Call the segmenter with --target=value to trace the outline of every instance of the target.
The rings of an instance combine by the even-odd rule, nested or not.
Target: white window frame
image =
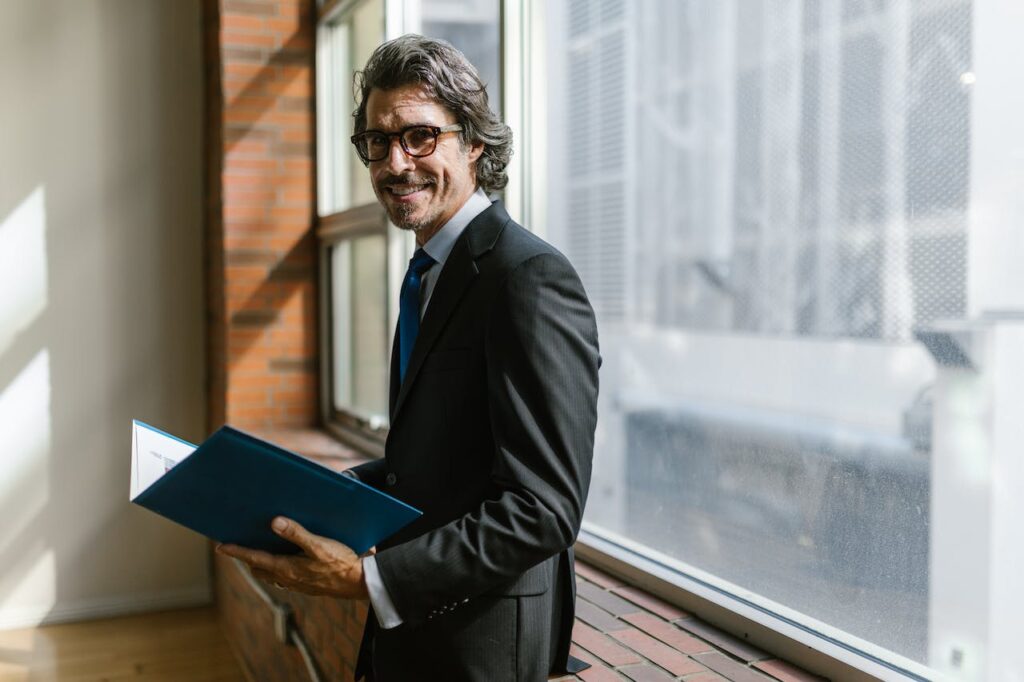
[[[399,290],[407,261],[414,249],[414,237],[390,224],[382,207],[375,202],[321,215],[319,208],[322,196],[318,196],[318,224],[317,229],[320,275],[320,351],[322,360],[320,371],[320,412],[325,427],[338,438],[372,456],[382,457],[388,426],[378,419],[349,410],[335,409],[333,368],[335,343],[333,339],[331,249],[340,242],[372,234],[384,234],[387,240],[386,270],[388,311],[385,338],[389,339],[397,323]],[[347,112],[333,111],[333,97],[317,97],[317,152],[323,163],[318,161],[318,193],[327,195],[334,206],[333,193],[338,183],[335,173],[348,173],[349,165],[337,153],[333,144],[338,135],[347,140],[351,130],[342,127],[351,120]],[[333,88],[349,86],[351,74],[334,74],[329,52],[331,44],[329,34],[332,24],[350,14],[366,0],[327,0],[317,9],[317,93],[331,93]],[[420,0],[384,0],[384,40],[419,30]]]

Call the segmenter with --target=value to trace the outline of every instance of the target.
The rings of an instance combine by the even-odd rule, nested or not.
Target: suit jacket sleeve
[[[356,475],[359,480],[375,488],[380,489],[384,489],[384,478],[386,474],[386,462],[382,459],[375,459],[356,466],[348,470]]]
[[[578,535],[590,479],[598,388],[598,346],[595,317],[578,276],[561,254],[544,252],[521,262],[507,277],[489,313],[485,347],[489,409],[494,445],[491,479],[497,494],[472,512],[444,526],[377,554],[381,577],[400,615],[410,623],[419,620],[438,606],[456,603],[510,583],[531,567],[569,547]]]

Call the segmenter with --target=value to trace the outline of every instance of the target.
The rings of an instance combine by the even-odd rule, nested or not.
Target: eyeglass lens
[[[436,142],[436,137],[432,128],[425,126],[416,126],[403,131],[400,138],[403,149],[412,156],[426,156],[433,152]],[[381,133],[370,133],[362,136],[359,140],[360,150],[366,159],[376,161],[388,156],[391,136]]]

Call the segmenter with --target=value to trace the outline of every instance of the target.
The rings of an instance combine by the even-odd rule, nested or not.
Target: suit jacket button
[[[397,477],[395,473],[391,472],[386,475],[385,481],[387,486],[394,486],[397,481]]]

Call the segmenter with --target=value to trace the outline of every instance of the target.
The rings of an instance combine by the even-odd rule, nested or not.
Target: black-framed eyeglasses
[[[435,151],[438,137],[443,133],[461,131],[463,128],[461,124],[453,124],[444,126],[412,125],[392,133],[376,130],[368,130],[354,135],[350,138],[363,162],[367,163],[382,160],[388,156],[391,145],[391,139],[397,137],[404,152],[410,156],[420,158],[428,156]]]

